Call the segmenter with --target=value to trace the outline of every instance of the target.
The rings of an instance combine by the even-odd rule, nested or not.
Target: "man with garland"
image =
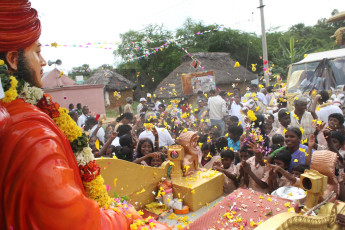
[[[1,155],[0,168],[0,229],[128,229],[154,226],[158,229],[170,229],[160,223],[143,220],[131,207],[119,207],[108,197],[100,172],[100,168],[95,162],[88,146],[86,139],[82,134],[81,130],[67,114],[68,110],[59,107],[58,103],[53,103],[50,95],[43,95],[41,79],[46,62],[41,55],[41,45],[38,40],[40,36],[41,26],[36,11],[27,0],[0,0],[0,74],[4,95],[0,95],[0,151]]]

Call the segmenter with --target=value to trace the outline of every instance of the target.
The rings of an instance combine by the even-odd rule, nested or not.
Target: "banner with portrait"
[[[186,95],[196,94],[199,90],[204,92],[204,93],[208,92],[213,89],[215,89],[215,78],[214,71],[209,71],[205,72],[201,72],[185,74],[186,75],[181,76],[182,80],[182,82],[183,94]]]

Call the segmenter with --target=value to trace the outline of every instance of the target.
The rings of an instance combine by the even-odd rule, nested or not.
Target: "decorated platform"
[[[295,208],[297,208],[297,203],[284,199],[265,194],[252,190],[239,188],[229,195],[227,196],[220,202],[192,223],[186,225],[184,229],[194,230],[209,229],[219,230],[222,229],[254,229],[262,223],[272,217],[280,213],[287,212],[294,212]]]

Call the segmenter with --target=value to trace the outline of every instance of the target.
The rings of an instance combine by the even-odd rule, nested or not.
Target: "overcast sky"
[[[217,23],[234,29],[261,34],[259,4],[259,0],[242,0],[238,1],[230,0],[175,0],[171,1],[151,0],[144,1],[140,0],[99,0],[95,1],[87,0],[31,0],[32,6],[38,10],[42,25],[42,34],[40,40],[42,44],[49,44],[56,42],[61,45],[83,45],[96,42],[112,42],[119,41],[119,34],[132,30],[140,30],[149,24],[163,24],[168,29],[173,31],[177,28],[181,27],[186,18],[190,17],[196,21],[202,20],[206,25]],[[315,25],[320,18],[329,18],[333,9],[345,10],[344,0],[329,0],[325,1],[317,0],[264,0],[264,10],[266,31],[277,27],[281,30],[286,30],[291,26],[298,23],[303,23],[307,25]],[[63,64],[58,68],[65,71],[83,64],[89,64],[93,69],[103,64],[114,64],[115,60],[111,50],[90,48],[43,47],[42,53],[46,60],[52,60],[61,59]],[[54,68],[46,66],[45,71]]]

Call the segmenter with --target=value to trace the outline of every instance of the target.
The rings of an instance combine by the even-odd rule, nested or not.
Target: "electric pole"
[[[263,0],[259,0],[260,4],[261,5],[257,8],[260,8],[261,19],[261,23],[262,39],[262,43],[263,59],[264,69],[265,67],[267,71],[268,69],[268,62],[267,45],[266,38],[265,25],[264,16],[264,12],[263,7],[264,9]],[[270,84],[269,81],[269,77],[265,70],[264,73],[264,77],[266,85],[267,86],[271,85]],[[265,65],[265,61],[267,62]]]

